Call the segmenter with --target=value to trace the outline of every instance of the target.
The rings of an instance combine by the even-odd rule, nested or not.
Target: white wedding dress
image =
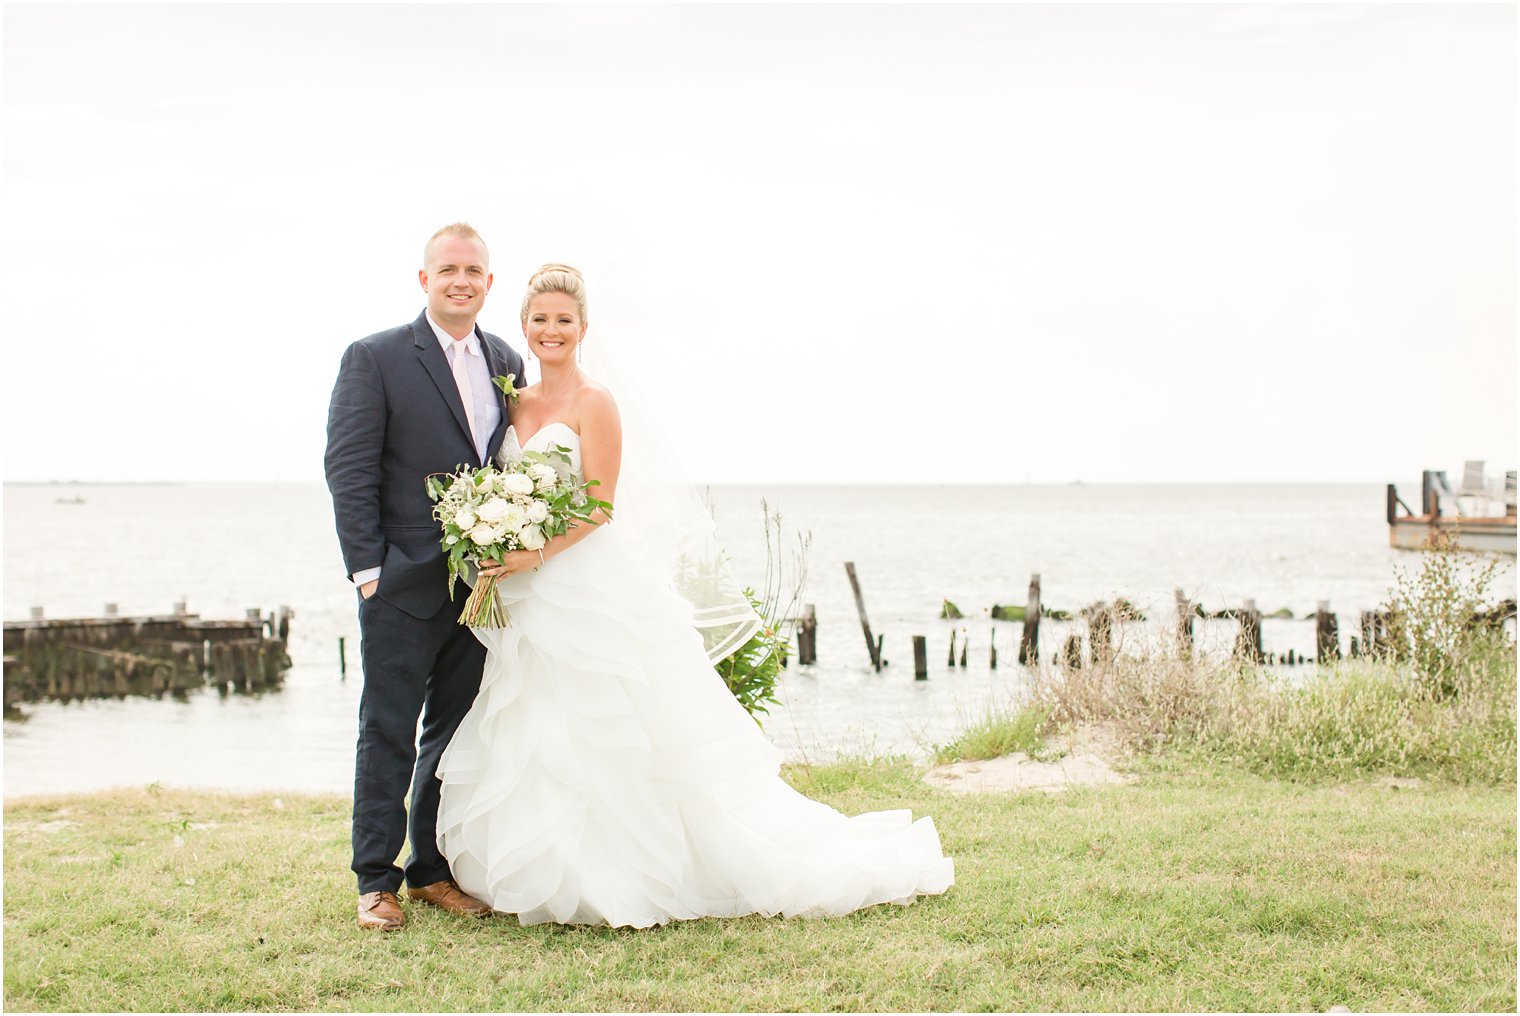
[[[624,546],[614,520],[533,571],[510,577],[497,585],[511,619],[506,629],[476,631],[488,651],[480,692],[442,758],[438,842],[461,889],[527,924],[550,922],[647,927],[678,919],[750,915],[837,916],[881,902],[910,903],[917,895],[943,893],[953,882],[953,861],[943,856],[934,823],[901,810],[846,816],[795,791],[778,777],[781,756],[715,673],[692,621],[692,607]],[[579,473],[579,436],[564,423],[550,423],[527,441],[530,449],[567,446]],[[521,446],[509,430],[507,454]]]

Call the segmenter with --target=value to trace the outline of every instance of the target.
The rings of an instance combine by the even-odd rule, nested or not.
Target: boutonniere
[[[493,382],[514,405],[517,402],[519,397],[515,387],[515,382],[516,378],[515,374],[493,376]]]

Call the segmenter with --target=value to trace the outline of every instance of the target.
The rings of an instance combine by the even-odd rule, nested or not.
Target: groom
[[[482,677],[484,648],[457,619],[461,605],[449,602],[446,564],[423,481],[428,474],[487,463],[499,448],[508,425],[508,404],[491,379],[509,373],[525,384],[522,358],[501,340],[480,330],[475,322],[492,282],[486,245],[472,227],[460,222],[441,229],[428,240],[419,277],[428,305],[416,321],[354,342],[344,354],[329,408],[325,469],[346,568],[360,595],[359,616],[364,683],[360,700],[352,830],[353,870],[358,875],[358,927],[390,931],[406,924],[398,896],[404,875],[409,899],[480,917],[491,908],[460,891],[437,847],[435,825],[442,783],[435,775],[441,754],[474,700]],[[411,850],[404,872],[395,862],[408,834]],[[403,800],[411,787],[410,821]]]

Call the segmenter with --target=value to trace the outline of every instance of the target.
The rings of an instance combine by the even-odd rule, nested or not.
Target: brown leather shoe
[[[478,917],[483,917],[492,913],[492,907],[463,892],[451,878],[419,888],[407,888],[407,895],[409,899],[429,904],[449,912]]]
[[[357,925],[360,929],[387,931],[399,930],[405,926],[406,919],[400,905],[398,896],[394,892],[379,891],[359,895],[358,899],[357,916]]]

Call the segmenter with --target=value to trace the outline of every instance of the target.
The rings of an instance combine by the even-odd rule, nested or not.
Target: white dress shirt
[[[456,340],[427,314],[427,318],[452,369],[456,356],[467,355],[467,364],[472,392],[472,412],[476,427],[480,432],[472,435],[479,462],[484,463],[487,455],[487,445],[501,418],[500,404],[492,380],[489,366],[483,354],[478,334],[473,330],[462,340]]]

